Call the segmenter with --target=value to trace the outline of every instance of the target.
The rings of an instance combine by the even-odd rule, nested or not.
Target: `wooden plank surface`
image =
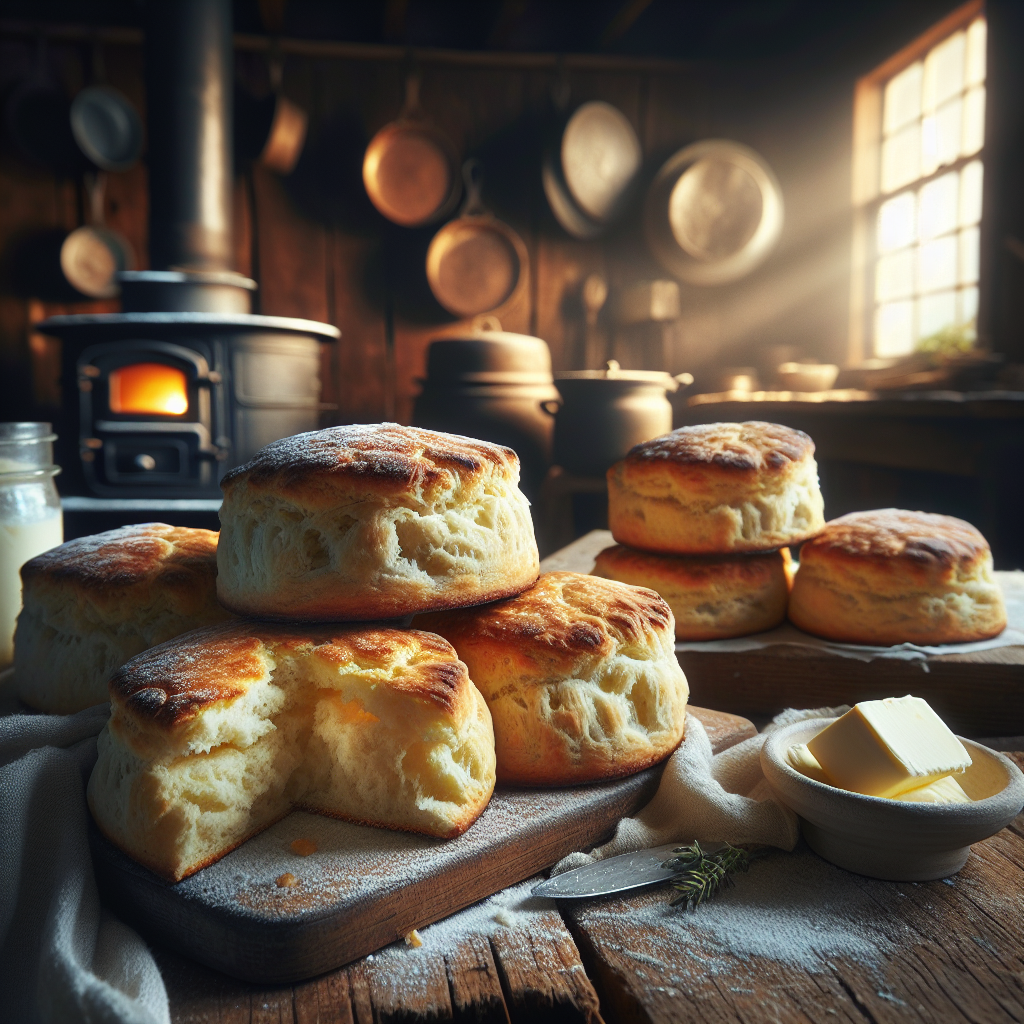
[[[666,892],[654,890],[630,898],[575,902],[566,916],[608,1020],[635,1022],[889,1021],[1005,1022],[1024,1020],[1024,946],[1020,939],[1024,910],[1024,814],[1009,828],[977,846],[957,877],[929,883],[891,883],[862,878],[826,865],[805,847],[761,861],[715,902],[692,912],[666,909]],[[757,926],[775,920],[777,934],[755,935]],[[738,911],[749,915],[749,928],[737,927]]]
[[[911,692],[926,699],[957,732],[971,736],[1024,735],[1024,646],[1010,646],[978,652],[928,656],[924,659],[906,660],[887,658],[865,662],[816,647],[784,644],[751,651],[677,651],[690,685],[690,697],[696,704],[742,715],[774,715],[785,708],[831,706]],[[597,553],[615,542],[609,531],[593,531],[543,561],[542,571],[562,570],[590,573]],[[1019,573],[995,573],[1008,593],[1020,591]]]
[[[650,800],[660,777],[660,767],[609,783],[564,789],[499,789],[480,818],[465,835],[449,841],[357,825],[298,810],[209,867],[174,885],[164,881],[127,857],[92,829],[91,842],[99,886],[107,902],[142,932],[212,967],[247,980],[290,982],[319,974],[361,957],[550,866],[569,852],[589,848],[611,833],[618,821]],[[706,725],[714,747],[723,748],[754,733],[746,719],[691,708]],[[306,859],[289,848],[296,839],[312,840],[317,851]],[[293,887],[279,887],[275,880],[289,871],[299,879]]]

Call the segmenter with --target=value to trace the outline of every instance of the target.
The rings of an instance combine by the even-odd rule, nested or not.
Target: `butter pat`
[[[818,762],[810,752],[806,744],[794,744],[787,750],[787,760],[791,767],[805,776],[828,785],[832,785],[831,781]]]
[[[953,804],[972,803],[971,799],[956,780],[951,776],[946,776],[927,785],[903,792],[896,799],[903,802],[912,802],[942,804]]]
[[[893,797],[965,769],[972,763],[965,748],[923,699],[907,696],[861,702],[808,742],[808,749],[835,786],[867,795]]]

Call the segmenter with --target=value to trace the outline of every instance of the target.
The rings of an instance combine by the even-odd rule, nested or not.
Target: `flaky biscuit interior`
[[[132,661],[114,677],[112,715],[98,742],[99,756],[88,787],[89,804],[100,829],[127,853],[164,877],[177,880],[214,861],[297,806],[353,821],[447,838],[464,832],[485,807],[495,783],[493,734],[488,708],[450,646],[438,637],[416,631],[289,628],[244,624],[190,634]]]

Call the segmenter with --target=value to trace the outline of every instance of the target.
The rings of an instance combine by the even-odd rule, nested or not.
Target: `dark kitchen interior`
[[[837,387],[866,387],[858,368],[871,353],[851,340],[851,177],[855,82],[954,9],[937,3],[624,3],[334,4],[234,3],[235,85],[251,104],[271,96],[273,67],[282,93],[309,114],[308,136],[294,171],[284,177],[244,153],[251,109],[238,107],[230,269],[253,279],[252,313],[333,324],[343,340],[320,339],[319,423],[411,421],[429,343],[460,324],[431,294],[422,264],[437,223],[412,229],[391,224],[369,203],[360,172],[366,142],[400,111],[407,74],[419,74],[421,107],[458,153],[480,160],[483,205],[517,231],[528,251],[528,282],[501,311],[501,327],[545,340],[555,371],[601,367],[611,357],[625,368],[690,372],[696,381],[673,396],[675,424],[757,416],[808,429],[816,439],[825,497],[832,513],[888,505],[944,511],[975,521],[991,539],[998,567],[1024,565],[1018,522],[1024,507],[1019,397],[1022,210],[1016,174],[1021,152],[1019,68],[1020,10],[1016,4],[988,4],[989,56],[978,346],[989,357],[928,390],[880,393],[873,403],[772,404],[753,411],[730,402],[693,404],[694,395],[723,393],[722,375],[732,368],[754,368],[766,388],[777,353],[841,366]],[[84,223],[102,223],[128,240],[138,270],[149,266],[147,153],[127,171],[106,173],[98,210],[83,168],[31,162],[7,134],[0,159],[4,280],[0,303],[0,386],[8,419],[58,419],[68,414],[68,379],[61,381],[60,341],[33,328],[50,315],[116,312],[118,299],[87,301],[62,280],[51,280],[24,254]],[[761,265],[736,282],[710,287],[681,284],[667,318],[623,323],[620,298],[636,283],[671,278],[652,256],[639,225],[642,190],[666,155],[704,137],[735,139],[761,153],[780,181],[786,217],[776,248]],[[113,85],[145,116],[141,7],[132,3],[42,4],[4,4],[0,87],[8,94],[42,62],[47,76],[69,96],[91,82]],[[572,238],[552,215],[537,169],[559,111],[597,98],[615,105],[636,129],[644,161],[630,207],[602,238]],[[601,511],[576,494],[574,526],[562,522],[558,540],[585,529]],[[62,485],[82,491],[74,439],[65,436],[59,452],[67,472]],[[588,312],[583,283],[595,274],[605,302]]]
[[[0,25],[0,825],[0,1020],[395,1022],[927,1021],[943,1024],[1024,1020],[1024,773],[1024,1],[1012,0],[2,0]]]

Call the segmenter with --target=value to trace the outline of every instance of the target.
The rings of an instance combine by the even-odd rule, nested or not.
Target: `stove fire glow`
[[[181,370],[169,365],[157,363],[138,363],[120,367],[109,374],[109,404],[111,412],[129,414],[183,415],[189,406],[186,376]]]

